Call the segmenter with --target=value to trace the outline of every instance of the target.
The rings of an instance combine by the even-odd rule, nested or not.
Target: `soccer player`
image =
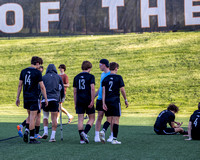
[[[40,105],[36,119],[35,130],[35,139],[39,139],[43,138],[39,135],[40,126],[41,112],[41,102],[40,100]],[[23,121],[20,125],[17,125],[17,127],[18,133],[20,137],[23,137],[23,130],[22,132],[23,127],[27,126],[28,128],[29,126],[29,124],[26,124],[26,122],[28,118],[27,119]],[[43,70],[43,66],[40,66],[39,68],[39,72],[40,70],[42,74]],[[40,94],[39,92],[40,96],[41,94],[40,90],[41,91],[40,89],[39,89]],[[29,131],[29,128],[26,129]]]
[[[54,64],[49,64],[48,69],[47,67],[46,73],[43,77],[43,81],[46,88],[47,95],[48,101],[48,106],[45,106],[45,99],[46,98],[42,97],[42,106],[44,118],[43,119],[44,133],[42,137],[43,139],[47,139],[48,135],[48,124],[49,112],[51,112],[52,126],[52,131],[51,136],[49,142],[56,142],[55,137],[57,126],[57,116],[58,112],[59,104],[64,97],[64,88],[63,84],[62,79],[57,73],[57,72],[56,68]]]
[[[75,76],[73,83],[74,91],[74,102],[75,106],[76,114],[78,114],[78,129],[80,137],[80,142],[81,144],[85,143],[89,143],[89,139],[88,139],[87,135],[91,128],[95,120],[94,97],[95,99],[95,78],[92,74],[88,73],[91,71],[92,65],[89,61],[84,61],[82,64],[82,72]],[[83,123],[84,119],[84,115],[85,111],[87,115],[88,113],[89,119],[84,129]]]
[[[66,66],[63,64],[62,63],[59,67],[60,72],[59,76],[60,75],[63,81],[64,88],[65,94],[66,96],[66,91],[69,86],[69,82],[68,77],[65,73],[66,69]],[[64,108],[62,106],[62,102],[61,104],[61,108],[62,112],[64,112],[68,117],[68,123],[71,123],[72,119],[73,121],[73,116]],[[58,114],[58,119],[59,117],[59,112]]]
[[[96,109],[98,112],[98,114],[95,127],[95,134],[94,141],[97,142],[101,142],[99,137],[99,133],[101,126],[101,124],[104,114],[103,106],[102,101],[102,82],[106,76],[110,75],[109,65],[109,61],[106,59],[101,59],[99,63],[99,67],[102,72],[103,70],[103,73],[101,75],[100,86],[97,92],[96,93],[95,98],[98,94],[98,97],[96,103]],[[106,141],[111,142],[113,139],[113,134],[112,127],[111,128],[111,134],[108,140]],[[110,125],[112,126],[112,124]]]
[[[23,86],[23,88],[24,108],[27,109],[28,115],[27,123],[27,127],[24,134],[24,139],[23,137],[24,142],[28,142],[28,138],[29,131],[30,129],[30,141],[29,143],[33,144],[36,143],[42,143],[34,139],[35,129],[35,122],[36,118],[39,108],[39,92],[38,83],[39,85],[42,93],[45,98],[45,104],[48,105],[47,97],[46,94],[46,90],[42,80],[42,75],[40,71],[38,70],[43,61],[40,57],[34,56],[31,61],[31,67],[29,67],[21,71],[18,88],[17,94],[16,105],[19,106],[20,104],[20,99],[19,99],[22,88]],[[29,123],[29,127],[28,125]]]
[[[117,141],[118,132],[119,126],[119,121],[121,114],[120,94],[120,90],[125,101],[126,109],[128,106],[128,102],[126,97],[126,93],[124,87],[125,86],[124,83],[123,78],[119,75],[117,75],[117,73],[119,66],[116,62],[112,62],[111,64],[110,62],[110,69],[111,73],[103,80],[102,85],[103,88],[102,95],[103,108],[105,111],[105,116],[107,117],[107,121],[104,123],[103,128],[100,132],[100,138],[101,142],[105,143],[105,133],[112,121],[113,125],[113,139],[111,143],[112,144],[121,144],[121,142]]]
[[[184,140],[193,140],[191,139],[196,140],[200,140],[200,102],[198,105],[198,110],[194,111],[195,112],[191,115],[188,126],[188,135],[186,135],[190,138]]]
[[[183,124],[182,122],[180,123],[175,121],[175,114],[178,113],[179,109],[176,105],[172,104],[170,104],[167,109],[167,110],[162,111],[158,116],[156,121],[154,125],[154,130],[156,134],[161,135],[173,135],[178,133],[185,134],[185,132],[181,126]],[[167,126],[167,122],[170,126],[170,128],[168,127]]]

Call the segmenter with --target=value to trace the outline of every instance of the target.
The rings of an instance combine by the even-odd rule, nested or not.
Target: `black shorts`
[[[39,108],[40,104],[40,101],[39,100],[37,101],[28,101],[24,100],[24,108],[31,111],[36,111],[40,110],[40,106]]]
[[[200,134],[199,133],[200,131],[197,131],[192,129],[191,132],[191,136],[193,140],[200,140]]]
[[[49,105],[45,107],[45,102],[42,102],[42,107],[43,111],[48,112],[58,112],[59,106],[59,102],[57,101],[49,101],[48,104]]]
[[[76,105],[76,114],[84,114],[85,113],[89,115],[90,114],[94,114],[95,112],[94,105],[92,108],[88,108],[88,107],[90,103],[83,103],[77,102]]]
[[[159,129],[154,128],[155,133],[159,135],[173,135],[178,134],[176,133],[174,128],[171,128]]]
[[[96,105],[96,110],[99,111],[106,111],[103,109],[103,105],[102,100],[98,100],[97,98]]]
[[[113,116],[121,116],[121,105],[119,101],[115,101],[117,102],[106,102],[106,105],[108,109],[109,110],[105,111],[105,115],[106,117]]]

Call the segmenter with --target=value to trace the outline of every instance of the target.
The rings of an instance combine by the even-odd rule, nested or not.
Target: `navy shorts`
[[[108,109],[109,110],[105,111],[105,115],[106,117],[113,116],[121,116],[121,105],[119,101],[115,101],[117,102],[106,102],[106,105]]]
[[[48,112],[58,112],[59,106],[59,102],[57,101],[49,101],[48,104],[48,106],[45,106],[45,102],[42,102],[42,107],[43,111]]]
[[[39,111],[40,109],[39,105],[40,107],[40,101],[39,100],[37,101],[28,101],[24,100],[24,108],[31,111]]]
[[[193,140],[200,140],[200,131],[198,130],[196,130],[192,129],[191,132],[191,136]]]
[[[104,110],[103,109],[103,105],[102,100],[98,100],[97,98],[96,105],[96,110],[99,111],[106,111]]]
[[[178,134],[176,133],[174,128],[171,128],[159,129],[154,128],[155,133],[159,135],[173,135]]]
[[[76,114],[84,114],[85,113],[89,115],[90,114],[94,114],[95,112],[94,105],[92,108],[88,108],[88,107],[90,103],[83,103],[77,102],[76,105]]]

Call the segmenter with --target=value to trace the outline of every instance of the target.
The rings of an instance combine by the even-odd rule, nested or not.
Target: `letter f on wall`
[[[118,16],[117,7],[124,6],[124,0],[102,0],[102,7],[108,7],[109,9],[109,25],[110,29],[118,29]]]

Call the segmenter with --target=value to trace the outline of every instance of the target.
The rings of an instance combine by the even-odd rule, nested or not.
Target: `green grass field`
[[[30,65],[31,57],[35,55],[42,57],[44,61],[44,68],[46,69],[49,63],[54,63],[57,67],[62,63],[66,64],[67,68],[66,72],[69,77],[71,87],[67,91],[67,100],[64,104],[68,111],[75,115],[75,111],[73,105],[73,89],[72,84],[74,76],[81,71],[81,64],[83,60],[88,60],[92,62],[93,68],[91,73],[95,75],[96,81],[96,91],[98,88],[100,79],[99,60],[103,58],[118,62],[120,66],[119,74],[123,76],[128,99],[130,107],[127,109],[122,105],[122,114],[119,138],[123,144],[119,146],[113,146],[110,144],[96,144],[93,142],[94,132],[94,126],[89,134],[91,143],[87,145],[80,145],[77,127],[77,116],[72,124],[65,126],[64,131],[64,141],[60,142],[60,134],[59,127],[56,136],[57,142],[53,144],[43,141],[41,145],[34,146],[23,143],[22,139],[18,138],[2,142],[0,142],[0,159],[34,159],[38,156],[42,158],[55,159],[156,159],[194,159],[198,158],[199,148],[198,146],[200,142],[196,141],[186,142],[181,135],[171,136],[158,136],[154,134],[152,127],[158,113],[167,107],[170,102],[179,105],[180,111],[177,115],[177,120],[185,122],[183,126],[186,129],[190,115],[197,107],[199,101],[200,89],[199,91],[200,77],[199,71],[200,53],[200,32],[179,32],[175,33],[155,33],[133,34],[102,36],[85,36],[61,37],[13,38],[9,40],[5,38],[0,38],[0,126],[1,130],[0,139],[17,136],[16,125],[26,118],[26,112],[23,108],[22,95],[21,98],[21,104],[19,108],[15,106],[15,102],[20,71]],[[31,153],[26,153],[31,150]],[[65,122],[67,121],[65,116]]]

